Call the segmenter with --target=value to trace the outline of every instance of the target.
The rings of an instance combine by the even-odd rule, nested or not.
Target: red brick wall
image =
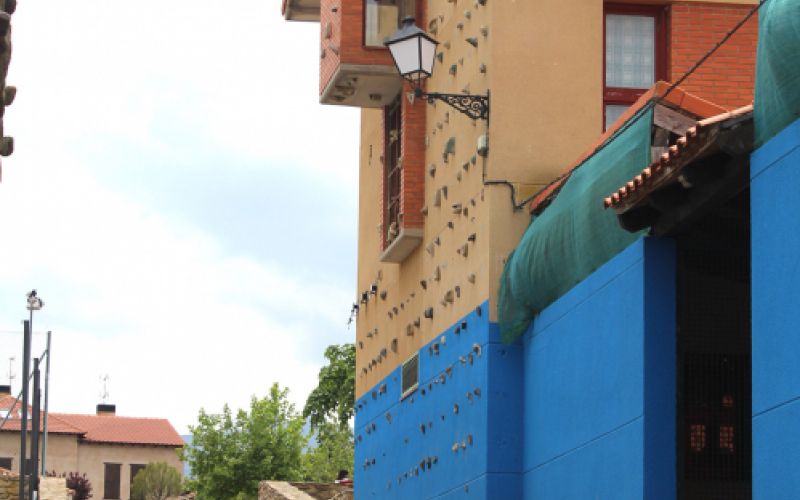
[[[326,52],[326,57],[321,60],[320,73],[320,94],[325,88],[340,64],[386,65],[390,66],[394,65],[387,49],[379,48],[365,48],[363,42],[363,32],[364,0],[321,0],[320,8],[321,46]],[[330,22],[332,35],[328,41],[325,37],[326,26]],[[339,52],[338,56],[330,50],[331,45],[335,46]]]
[[[340,63],[340,55],[337,55],[330,47],[337,47],[341,55],[341,0],[321,0],[320,5],[320,35],[321,51],[324,51],[325,57],[320,59],[320,94],[322,93]],[[326,38],[326,30],[328,30],[330,25],[331,38]]]
[[[403,227],[410,228],[422,228],[424,224],[424,218],[421,211],[424,204],[425,186],[425,149],[424,145],[427,104],[424,99],[416,99],[412,105],[404,95],[412,91],[411,87],[407,82],[403,88],[402,141],[402,149],[403,165],[401,183],[401,212],[403,216]]]
[[[734,108],[750,104],[753,99],[758,22],[756,14],[727,42],[681,85],[682,89],[727,108]],[[675,3],[671,9],[671,38],[670,42],[671,80],[675,81],[687,71],[740,21],[752,7],[751,5],[737,5],[690,3]]]

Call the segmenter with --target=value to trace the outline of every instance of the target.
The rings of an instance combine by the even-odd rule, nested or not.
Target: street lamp
[[[428,93],[424,92],[421,87],[421,82],[432,75],[436,49],[438,42],[425,32],[415,25],[414,17],[407,17],[402,22],[402,26],[383,43],[390,52],[400,75],[412,84],[415,96],[424,98],[430,103],[440,100],[473,119],[489,120],[489,92],[485,95],[455,94],[438,93],[434,92]]]

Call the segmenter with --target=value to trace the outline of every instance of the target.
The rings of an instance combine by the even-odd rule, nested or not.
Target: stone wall
[[[40,478],[40,500],[70,500],[71,498],[66,487],[66,480],[63,478]],[[5,475],[0,477],[0,500],[18,500],[19,496],[19,480],[17,475]]]
[[[303,483],[276,481],[261,481],[259,491],[259,500],[353,500],[353,490],[351,485],[347,485],[331,483]]]

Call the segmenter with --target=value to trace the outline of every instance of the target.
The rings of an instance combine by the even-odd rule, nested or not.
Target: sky
[[[39,0],[21,1],[12,21],[14,50],[7,84],[19,87],[15,102],[5,110],[5,134],[15,137],[15,154],[2,160],[0,191],[0,383],[7,383],[11,357],[15,357],[14,393],[20,388],[23,319],[27,318],[25,293],[35,288],[46,305],[34,315],[34,355],[44,350],[46,331],[53,331],[50,411],[92,414],[103,393],[101,378],[107,375],[108,403],[116,404],[118,415],[168,418],[181,434],[197,421],[199,409],[218,413],[226,403],[235,408],[247,407],[252,396],[265,397],[273,381],[290,389],[290,398],[299,409],[316,382],[326,345],[353,341],[347,322],[355,291],[358,152],[358,110],[318,104],[319,24],[283,21],[279,0],[139,0],[135,2]]]

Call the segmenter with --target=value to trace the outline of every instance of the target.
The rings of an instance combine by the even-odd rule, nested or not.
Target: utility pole
[[[50,371],[51,349],[51,336],[52,332],[48,330],[47,335],[46,359],[44,392],[44,403],[43,426],[43,435],[41,464],[41,473],[42,475],[46,474],[46,461],[47,455],[48,433],[49,394],[49,379]]]
[[[40,403],[41,399],[39,359],[35,357],[34,361],[33,382],[32,434],[31,445],[31,458],[29,484],[29,500],[36,500],[38,497],[39,486],[38,488],[39,476],[38,471],[39,449],[40,423]]]
[[[29,320],[23,320],[23,357],[22,392],[21,425],[20,438],[21,444],[20,448],[19,471],[19,500],[25,500],[25,481],[27,465],[27,432],[29,375],[30,369],[31,331]]]

